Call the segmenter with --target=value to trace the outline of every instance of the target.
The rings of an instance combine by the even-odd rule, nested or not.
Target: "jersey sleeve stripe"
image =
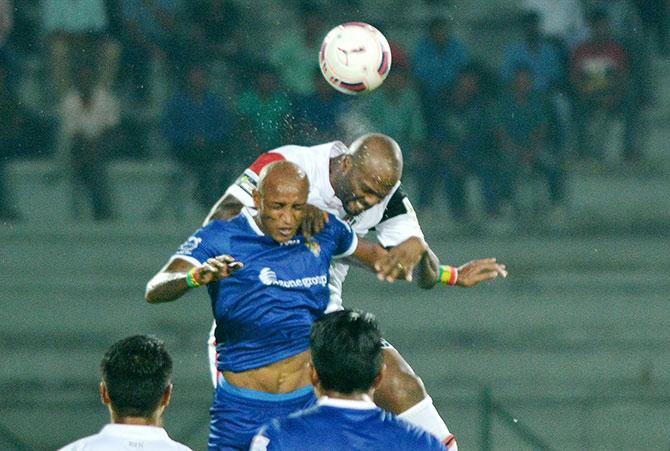
[[[285,159],[283,155],[275,152],[266,152],[268,153],[261,154],[252,164],[249,168],[253,172],[258,175],[264,167],[273,162],[283,160]]]
[[[446,447],[447,451],[453,444],[457,443],[455,441],[455,436],[452,434],[449,435],[449,436],[445,438],[442,442]]]

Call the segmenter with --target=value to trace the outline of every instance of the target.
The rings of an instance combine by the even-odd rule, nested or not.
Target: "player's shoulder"
[[[403,447],[407,449],[426,450],[445,450],[445,446],[435,437],[429,433],[406,421],[397,417],[389,412],[382,411],[380,418],[386,430],[386,437],[392,440],[397,444],[404,443]]]
[[[88,445],[96,442],[99,434],[93,435],[81,438],[58,449],[58,451],[79,451],[86,450]]]

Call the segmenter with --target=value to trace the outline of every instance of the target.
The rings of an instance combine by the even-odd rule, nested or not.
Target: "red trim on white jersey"
[[[271,163],[276,161],[285,160],[284,156],[278,153],[274,152],[268,152],[260,155],[248,168],[256,174],[259,175],[263,168]]]

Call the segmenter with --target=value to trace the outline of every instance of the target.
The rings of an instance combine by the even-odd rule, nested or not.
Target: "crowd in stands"
[[[405,180],[416,189],[416,207],[422,211],[445,201],[451,218],[464,224],[473,219],[471,180],[478,186],[484,216],[494,218],[514,212],[520,217],[536,207],[549,211],[565,207],[570,160],[602,162],[604,139],[618,123],[622,129],[620,164],[634,165],[644,158],[642,137],[644,133],[643,112],[654,100],[650,71],[651,57],[668,55],[668,3],[663,0],[519,0],[519,19],[509,24],[519,30],[497,62],[482,61],[454,29],[452,20],[441,16],[426,16],[418,43],[410,46],[392,33],[385,33],[392,42],[393,66],[387,81],[371,96],[350,98],[331,89],[322,78],[315,61],[321,41],[332,24],[325,2],[277,2],[295,10],[299,32],[288,32],[263,54],[248,47],[249,10],[232,0],[0,0],[0,219],[20,219],[4,167],[15,158],[53,157],[55,177],[66,175],[89,199],[95,220],[110,220],[116,216],[105,168],[112,158],[145,158],[153,153],[152,135],[162,136],[169,158],[198,181],[193,200],[205,210],[258,153],[289,143],[308,145],[350,137],[365,131],[378,131],[394,137],[402,146],[407,161]],[[543,207],[523,201],[528,190],[546,192]]]

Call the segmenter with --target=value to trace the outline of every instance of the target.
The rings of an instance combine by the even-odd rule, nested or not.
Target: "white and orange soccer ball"
[[[360,22],[348,22],[333,28],[325,37],[319,53],[319,61],[321,72],[330,85],[342,93],[355,95],[372,91],[381,85],[389,73],[391,66],[391,53],[389,45],[383,34],[373,26]]]

